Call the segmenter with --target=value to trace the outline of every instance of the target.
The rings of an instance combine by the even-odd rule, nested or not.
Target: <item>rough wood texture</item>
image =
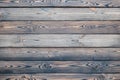
[[[103,34],[99,35],[100,34],[93,35],[87,34],[89,35],[85,34],[19,34],[17,35],[0,35],[0,47],[120,47],[120,35],[106,35],[108,34],[101,35]]]
[[[36,7],[34,6],[39,7],[49,6],[50,8],[50,6],[61,7],[120,7],[120,1],[118,0],[0,0],[0,7]]]
[[[120,73],[120,61],[0,61],[0,74],[28,74],[43,73],[84,73],[89,74],[87,73],[92,74],[105,73],[109,74]]]
[[[120,74],[16,74],[12,75],[8,74],[9,75],[0,75],[0,79],[3,80],[120,80],[120,75],[119,77]]]
[[[120,33],[120,22],[118,21],[1,21],[0,24],[0,33],[13,33],[11,34],[16,33],[63,33],[61,34],[66,33],[87,33],[85,34],[93,33],[91,34],[96,33],[107,33],[107,34],[109,33],[116,34]]]
[[[0,20],[120,20],[120,8],[0,8]]]
[[[24,61],[28,60],[26,61],[30,60],[31,61],[39,60],[44,61],[42,60],[47,61],[75,61],[82,60],[86,61],[89,60],[93,61],[97,60],[101,61],[99,60],[103,61],[106,60],[104,61],[108,60],[106,61],[110,60],[108,61],[116,60],[120,60],[120,48],[0,48],[0,60],[6,60],[10,61],[8,60],[12,61],[10,60],[16,61],[14,60],[18,61],[19,60]]]

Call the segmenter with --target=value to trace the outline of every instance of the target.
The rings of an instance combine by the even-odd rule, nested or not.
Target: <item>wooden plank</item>
[[[0,20],[120,20],[120,8],[0,8]]]
[[[30,61],[28,60],[33,61],[37,60],[46,61],[77,61],[82,60],[86,61],[90,60],[91,61],[95,60],[104,61],[105,60],[109,61],[107,60],[111,61],[114,60],[119,61],[120,59],[120,48],[0,48],[0,60],[5,61],[5,60],[10,61],[8,60],[13,61]]]
[[[0,7],[42,7],[49,6],[49,7],[51,6],[54,7],[52,6],[57,7],[120,7],[120,1],[118,0],[1,0],[0,3]]]
[[[115,35],[109,34],[111,35],[105,34],[97,34],[93,35],[87,34],[16,34],[12,35],[0,35],[0,47],[120,47],[120,35]]]
[[[3,80],[120,80],[120,75],[119,77],[120,74],[16,74],[12,75],[8,74],[9,75],[0,75],[0,79]]]
[[[103,73],[106,74],[104,73],[111,74],[120,73],[120,61],[0,61],[0,74],[29,74],[44,73],[79,73],[92,74],[96,74],[100,73],[99,74]]]
[[[116,34],[120,33],[120,21],[1,21],[0,24],[0,33],[13,33],[11,34],[16,33],[46,33],[44,34],[49,33],[63,33],[61,34],[66,33],[64,34],[69,33],[87,33],[85,34],[93,33],[91,34],[98,33],[105,33]]]

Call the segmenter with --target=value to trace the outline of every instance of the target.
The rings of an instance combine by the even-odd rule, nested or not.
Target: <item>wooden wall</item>
[[[0,80],[120,80],[120,0],[0,0]]]

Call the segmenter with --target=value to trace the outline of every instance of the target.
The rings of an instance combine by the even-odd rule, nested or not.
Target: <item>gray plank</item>
[[[99,33],[105,33],[116,34],[120,33],[120,21],[1,21],[0,24],[0,33],[6,33],[4,34],[10,33],[14,34],[15,33],[46,33],[44,34],[48,33],[46,34],[53,33],[62,33],[60,34],[66,33],[64,34],[69,33],[67,34],[72,33],[85,33],[87,34],[92,33],[90,34]]]
[[[115,35],[109,34],[111,35],[105,34],[97,34],[93,35],[87,34],[16,34],[12,35],[0,35],[0,47],[120,47],[120,35]]]
[[[104,73],[111,74],[120,73],[120,61],[0,61],[0,74],[29,74],[44,73],[81,73],[92,74],[96,74],[100,73],[99,74],[103,73],[106,74]]]
[[[120,75],[119,77],[120,74],[10,74],[6,75],[0,75],[0,79],[3,80],[120,80]]]
[[[120,8],[0,8],[0,20],[120,20]]]
[[[105,60],[110,61],[114,60],[119,61],[120,59],[120,48],[0,48],[0,60],[15,61],[36,61],[34,60],[40,61],[38,60],[45,61],[78,61],[80,60],[89,61],[87,60],[92,61],[96,60],[103,61]]]
[[[46,7],[44,6],[48,7],[46,6],[59,7],[120,7],[120,1],[118,0],[0,0],[0,7]]]

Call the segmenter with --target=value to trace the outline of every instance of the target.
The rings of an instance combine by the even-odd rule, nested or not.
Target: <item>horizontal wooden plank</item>
[[[0,74],[28,74],[43,73],[79,73],[94,74],[102,73],[106,74],[104,73],[111,74],[120,73],[120,61],[0,61]]]
[[[96,33],[107,33],[116,34],[120,33],[120,21],[1,21],[0,24],[0,33],[13,33],[11,34],[16,33],[46,33],[44,34],[49,33],[63,33],[61,34],[66,33],[87,33],[85,34],[93,33],[91,34]]]
[[[0,79],[3,80],[120,80],[120,75],[119,77],[120,74],[16,74],[12,75],[8,74],[9,75],[0,75]]]
[[[120,7],[120,1],[118,0],[1,0],[0,3],[0,7],[40,7],[49,6],[64,7]]]
[[[0,8],[0,20],[120,20],[120,8]]]
[[[0,47],[120,47],[120,35],[113,35],[103,34],[105,35],[99,34],[92,35],[88,34],[17,34],[19,35],[13,34],[15,35],[0,35]]]
[[[110,60],[108,61],[116,60],[116,61],[120,60],[120,48],[0,48],[0,60],[6,60],[10,61],[8,60],[17,61],[15,60],[20,61],[18,60],[24,61],[28,60],[33,61],[37,60],[46,61],[75,61],[82,60],[86,61],[91,60],[89,61],[97,60],[101,61],[108,60],[106,61]]]

